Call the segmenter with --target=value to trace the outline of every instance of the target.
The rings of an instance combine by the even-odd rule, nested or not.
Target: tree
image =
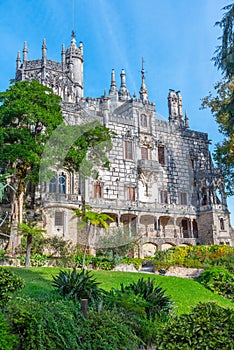
[[[216,161],[221,169],[226,187],[226,192],[230,195],[234,194],[234,3],[224,8],[224,10],[228,10],[221,21],[216,23],[222,28],[223,32],[221,39],[223,44],[219,46],[215,52],[216,56],[213,57],[215,64],[222,72],[224,76],[222,80],[217,83],[214,87],[215,91],[215,96],[210,93],[208,96],[203,99],[202,106],[204,108],[209,107],[219,126],[219,131],[225,136],[221,143],[216,144],[214,155]]]
[[[91,229],[91,227],[102,227],[108,230],[109,226],[107,222],[108,221],[113,221],[113,218],[108,215],[104,213],[101,213],[91,210],[92,208],[91,207],[87,205],[83,205],[82,209],[78,209],[74,210],[75,215],[80,219],[78,226],[79,229],[85,229],[85,233],[86,237],[84,247],[83,259],[82,264],[82,269],[86,268],[85,267],[85,262],[88,246],[89,248],[89,244]]]
[[[22,223],[23,217],[23,207],[34,210],[36,205],[35,194],[36,185],[38,185],[41,173],[45,173],[49,166],[53,165],[66,167],[70,170],[78,171],[80,166],[84,160],[87,153],[97,145],[102,144],[101,153],[93,152],[89,153],[104,166],[109,166],[106,157],[102,156],[105,152],[105,148],[102,142],[106,140],[110,142],[113,133],[108,129],[96,122],[84,125],[78,135],[77,128],[73,126],[66,126],[63,119],[61,108],[61,98],[53,93],[51,88],[41,85],[37,80],[32,81],[21,81],[14,84],[6,91],[0,93],[0,145],[2,151],[0,155],[0,163],[4,170],[12,174],[11,183],[16,190],[16,192],[11,193],[11,229],[9,247],[14,251],[14,241],[18,223]],[[88,175],[90,172],[92,161],[92,156],[91,160],[88,164]],[[55,141],[56,148],[50,147],[52,141]],[[60,151],[62,149],[64,153],[62,158]],[[51,170],[46,174],[52,176]],[[27,193],[27,203],[25,203],[26,191]],[[43,177],[43,181],[47,180]]]
[[[19,224],[20,235],[21,234],[25,237],[26,237],[26,251],[25,268],[30,267],[30,263],[31,251],[33,237],[42,237],[45,230],[42,229],[38,227],[36,227],[37,223],[29,222],[28,224],[24,223]]]
[[[38,183],[38,171],[43,150],[44,145],[54,129],[63,122],[59,96],[54,95],[50,89],[34,81],[22,81],[10,86],[8,90],[0,93],[0,143],[2,151],[0,157],[0,163],[4,170],[12,174],[11,183],[17,192],[11,192],[11,214],[12,222],[9,246],[13,249],[17,223],[22,223],[23,214],[24,195],[26,191],[26,185],[30,182],[34,185]],[[33,207],[34,196],[32,193],[31,200],[31,206]]]
[[[226,76],[230,78],[233,76],[234,68],[234,11],[234,4],[231,4],[223,8],[223,10],[227,10],[223,17],[221,21],[216,22],[215,26],[216,25],[220,26],[223,31],[222,37],[218,38],[222,40],[222,45],[218,46],[215,52],[216,56],[213,59],[216,65]]]

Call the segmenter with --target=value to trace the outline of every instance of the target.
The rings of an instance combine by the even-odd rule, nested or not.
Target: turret
[[[46,61],[47,46],[46,45],[46,39],[44,38],[42,46],[42,60],[45,61]]]
[[[109,95],[112,100],[118,99],[118,93],[116,85],[115,74],[114,68],[113,70],[112,68],[111,77],[111,82],[109,91]]]
[[[74,97],[78,98],[83,97],[84,94],[83,89],[84,91],[83,80],[83,46],[82,42],[78,48],[76,44],[75,34],[73,30],[72,32],[72,38],[71,43],[67,50],[65,55],[66,57],[66,65],[69,71],[69,76],[74,85],[75,89],[75,95]]]
[[[176,94],[177,94],[178,102],[178,114],[181,118],[183,116],[182,109],[182,97],[180,91],[177,91]]]
[[[65,52],[65,48],[64,44],[62,44],[61,59],[62,65],[62,69],[65,70],[66,58]]]
[[[23,63],[26,63],[27,59],[28,49],[27,48],[27,44],[28,43],[24,42],[23,55]]]
[[[121,85],[119,91],[119,99],[122,100],[128,100],[130,98],[130,94],[127,89],[126,84],[126,74],[123,68],[120,75],[121,79]]]
[[[47,50],[46,43],[46,39],[44,38],[42,46],[42,58],[41,63],[42,67],[41,78],[41,83],[44,84],[46,77],[46,58]]]
[[[181,126],[181,127],[184,126],[184,123],[182,111],[182,97],[180,93],[180,91],[175,92],[174,90],[170,89],[169,92],[168,99],[169,117],[169,121]]]
[[[20,56],[20,52],[19,50],[17,54],[16,65],[16,71],[20,69],[21,61]]]

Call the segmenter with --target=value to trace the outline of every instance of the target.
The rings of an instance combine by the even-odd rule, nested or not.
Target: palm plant
[[[83,269],[81,271],[77,272],[75,267],[72,271],[63,271],[61,270],[57,276],[53,276],[53,280],[52,284],[60,294],[69,298],[75,301],[79,301],[82,299],[88,299],[92,302],[94,302],[101,299],[102,295],[104,291],[98,286],[100,283],[96,281],[91,272]]]
[[[120,290],[116,290],[112,289],[109,294],[111,301],[124,308],[127,306],[131,308],[131,300],[134,301],[135,307],[144,308],[145,313],[148,320],[154,320],[159,317],[162,320],[167,319],[173,309],[173,301],[171,301],[170,296],[166,295],[164,290],[159,286],[155,286],[155,281],[148,278],[148,280],[141,278],[137,282],[133,282],[125,287],[122,283]]]
[[[25,236],[27,240],[26,245],[26,254],[25,267],[29,267],[30,265],[30,261],[32,242],[34,237],[42,237],[45,230],[42,229],[38,227],[36,227],[36,223],[30,222],[27,224],[23,223],[19,224],[18,225],[20,232],[21,235]]]

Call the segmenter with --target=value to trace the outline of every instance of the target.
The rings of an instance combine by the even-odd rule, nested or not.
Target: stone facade
[[[182,112],[182,97],[179,91],[170,90],[168,96],[169,118],[165,121],[157,118],[155,104],[149,101],[145,81],[143,61],[141,75],[142,81],[138,97],[134,94],[132,98],[127,88],[125,70],[121,71],[120,77],[121,83],[118,90],[114,70],[112,70],[109,93],[99,98],[84,98],[83,62],[83,44],[77,46],[75,36],[73,32],[71,43],[67,50],[62,45],[61,62],[47,60],[45,39],[42,46],[42,59],[29,61],[27,57],[27,45],[24,45],[22,63],[19,52],[17,59],[16,80],[35,79],[48,86],[61,96],[64,117],[68,125],[75,125],[92,120],[98,120],[107,127],[115,131],[116,136],[113,140],[113,148],[109,155],[110,169],[99,169],[99,179],[82,179],[77,173],[68,173],[65,169],[61,170],[46,188],[43,198],[44,225],[50,235],[57,235],[78,243],[77,221],[72,212],[72,208],[79,207],[84,201],[95,209],[110,215],[114,220],[111,224],[111,229],[125,230],[140,242],[138,254],[142,256],[153,255],[155,249],[166,249],[174,245],[219,244],[233,244],[232,232],[222,179],[219,169],[214,167],[209,151],[208,134],[190,130],[188,116]],[[99,230],[95,237],[105,233]]]

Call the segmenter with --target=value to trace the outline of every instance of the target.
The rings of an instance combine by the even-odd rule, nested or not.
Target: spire
[[[76,46],[76,39],[75,32],[76,31],[72,30],[72,33],[71,38],[72,36],[71,44],[75,44]]]
[[[189,121],[188,116],[186,110],[185,112],[185,128],[189,128],[189,124],[188,119]]]
[[[144,59],[142,56],[142,68],[141,72],[142,76],[142,81],[140,90],[139,94],[140,92],[140,97],[143,101],[147,101],[148,99],[148,93],[145,83],[145,76],[144,63]]]
[[[123,68],[120,75],[121,79],[121,87],[119,88],[126,88],[126,74]]]
[[[110,96],[111,95],[115,94],[116,90],[117,90],[116,87],[115,72],[114,69],[112,69],[111,76],[111,82],[109,92]]]
[[[46,44],[46,40],[44,37],[42,47],[42,59],[45,60],[46,58],[47,47]]]
[[[121,79],[121,85],[119,91],[119,96],[120,100],[126,100],[130,98],[130,95],[127,89],[126,84],[126,74],[123,68],[120,75]]]
[[[17,71],[20,67],[21,61],[20,56],[20,52],[19,50],[17,54],[16,65],[16,66]]]
[[[23,55],[23,62],[24,64],[27,60],[27,56],[28,52],[27,45],[26,41],[24,42]]]
[[[65,53],[65,46],[66,45],[62,44],[62,48],[61,55],[62,64],[63,70],[65,67],[66,56]]]

